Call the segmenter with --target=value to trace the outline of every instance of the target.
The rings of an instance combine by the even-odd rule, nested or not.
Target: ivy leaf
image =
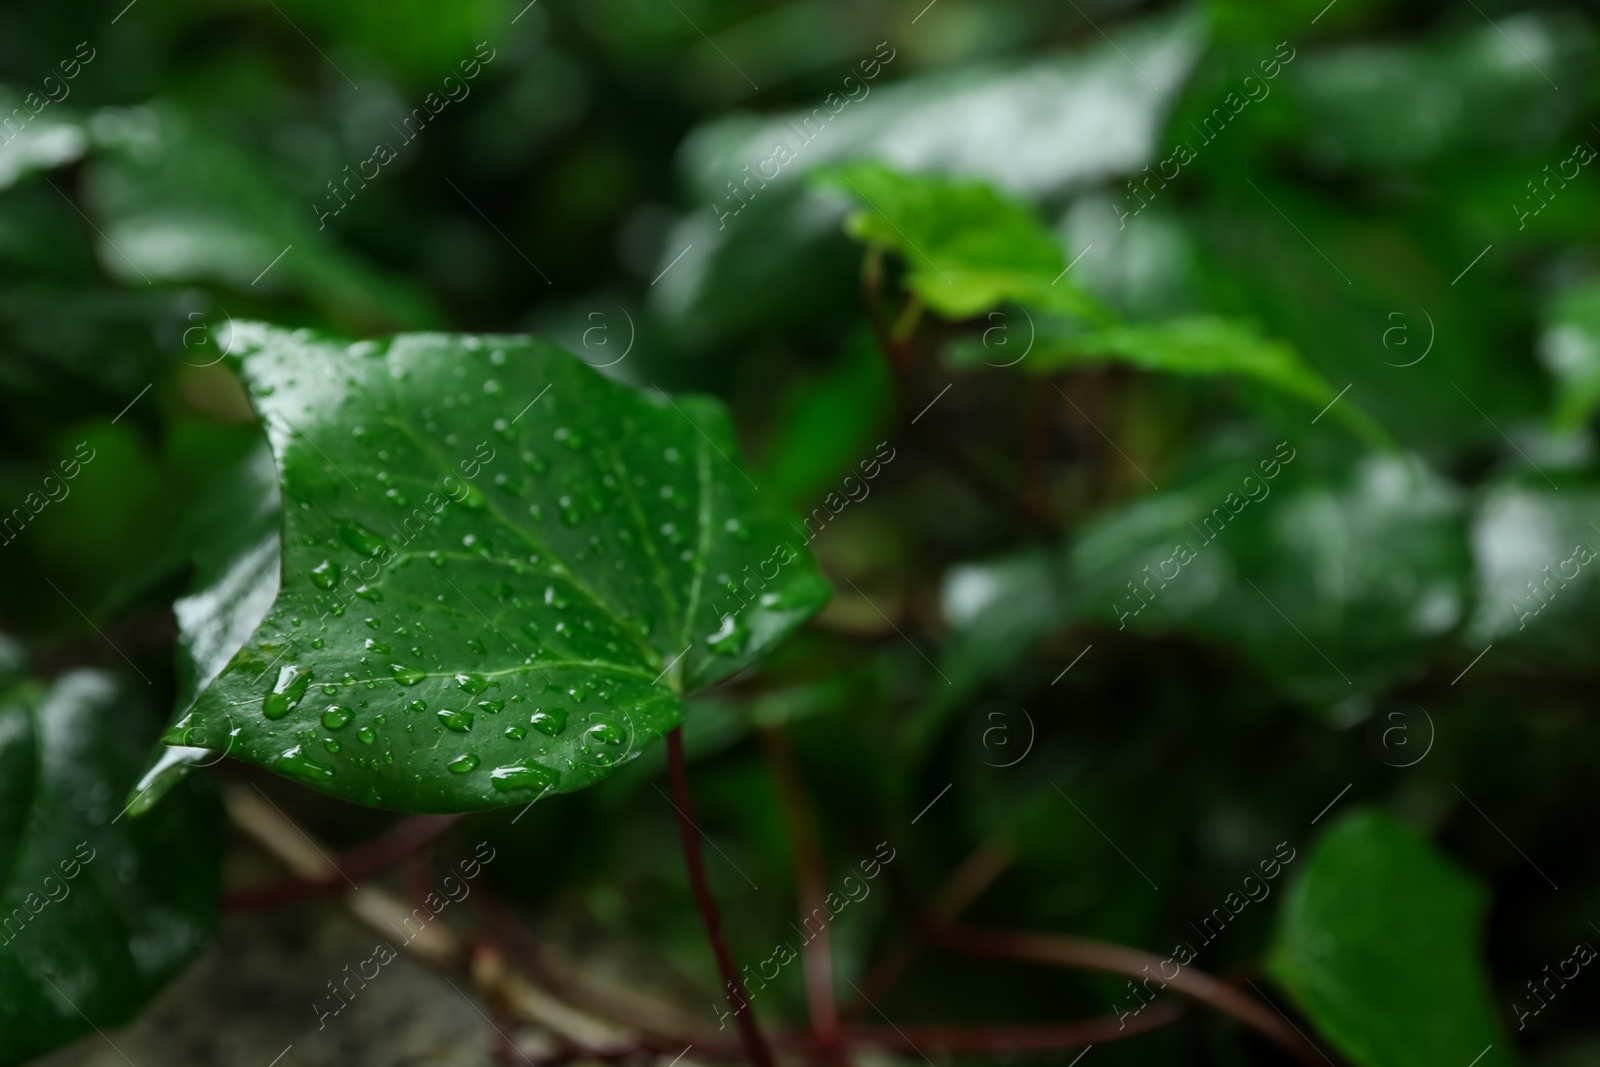
[[[1480,1067],[1503,1067],[1514,1062],[1496,1016],[1479,942],[1486,904],[1480,886],[1408,827],[1385,814],[1356,811],[1332,827],[1314,847],[1301,878],[1286,896],[1266,969],[1337,1048],[1359,1067],[1419,1067],[1442,1063],[1475,1063]]]
[[[851,195],[864,208],[846,218],[846,231],[870,247],[895,252],[907,262],[906,286],[933,311],[950,319],[967,319],[1010,301],[1067,315],[1109,323],[1111,312],[1061,274],[1066,266],[1058,243],[1026,207],[1005,197],[985,182],[904,175],[878,164],[862,163],[825,172],[817,180]]]
[[[109,675],[83,670],[63,677],[49,688],[29,682],[0,697],[0,1035],[0,1067],[23,1063],[96,1027],[109,1028],[125,1022],[207,943],[216,925],[226,824],[212,795],[187,789],[146,820],[121,818],[118,799],[136,775],[150,735],[137,736],[136,700]]]
[[[1263,337],[1252,325],[1213,316],[1193,316],[1152,323],[1124,323],[1095,297],[1073,284],[1059,242],[1028,209],[981,182],[904,175],[877,164],[859,164],[822,173],[818,181],[849,193],[863,208],[846,219],[846,231],[871,248],[894,252],[906,261],[905,287],[934,313],[962,321],[1013,303],[1024,311],[1030,333],[1024,356],[1006,363],[1031,373],[1048,374],[1072,366],[1116,361],[1146,370],[1193,376],[1236,376],[1256,381],[1323,408],[1339,395],[1290,345]],[[1390,446],[1388,435],[1352,403],[1335,406],[1335,416],[1375,446]],[[992,352],[977,345],[953,347],[955,364],[989,363]]]
[[[229,752],[346,800],[403,811],[455,812],[526,802],[600,780],[682,719],[682,695],[745,668],[822,606],[831,591],[810,557],[799,523],[765,500],[732,458],[737,449],[727,411],[712,399],[639,392],[612,381],[557,347],[526,337],[417,334],[355,344],[256,324],[240,324],[231,342],[268,432],[282,505],[275,599],[260,620],[261,553],[271,551],[273,531],[238,537],[237,552],[179,610],[184,643],[194,656],[198,695],[164,737],[169,745],[214,747],[226,737]],[[229,636],[254,627],[235,652]]]

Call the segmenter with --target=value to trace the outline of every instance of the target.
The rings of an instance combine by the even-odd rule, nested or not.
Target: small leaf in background
[[[1505,1067],[1515,1062],[1491,993],[1480,942],[1487,904],[1481,886],[1411,828],[1385,814],[1368,811],[1349,814],[1330,827],[1314,845],[1284,903],[1265,967],[1335,1048],[1359,1067],[1432,1067],[1441,1064]]]
[[[137,773],[152,732],[139,728],[145,709],[131,687],[99,672],[81,671],[64,676],[48,688],[28,682],[0,697],[0,1048],[0,1067],[11,1067],[78,1036],[124,1023],[209,941],[217,921],[225,829],[214,796],[190,786],[174,794],[160,810],[142,819],[122,818],[122,797]]]
[[[846,220],[847,232],[869,246],[894,251],[905,261],[908,272],[907,287],[931,309],[948,318],[965,320],[1010,300],[1071,316],[1105,320],[1110,313],[1061,274],[1067,265],[1058,242],[1027,207],[1011,200],[985,182],[909,176],[876,164],[857,164],[821,173],[817,182],[842,190],[863,207]]]
[[[243,323],[232,338],[269,434],[282,499],[281,587],[266,617],[237,651],[229,647],[253,626],[272,573],[270,529],[238,536],[231,559],[219,554],[178,615],[203,688],[165,737],[172,746],[209,747],[234,736],[230,752],[336,796],[400,811],[454,812],[528,801],[597,782],[679,722],[682,695],[747,667],[823,605],[829,593],[794,519],[766,502],[732,458],[737,451],[726,411],[712,400],[638,392],[605,378],[574,356],[528,337],[417,335],[354,344]]]
[[[1212,316],[1193,316],[1152,323],[1137,323],[1055,336],[1043,332],[1030,360],[1021,365],[1033,373],[1047,373],[1075,366],[1117,361],[1146,370],[1192,376],[1232,376],[1256,381],[1294,396],[1320,409],[1334,400],[1338,393],[1285,342],[1266,338],[1249,323]],[[1371,444],[1383,448],[1391,443],[1386,433],[1354,404],[1341,404],[1331,409],[1333,416],[1345,422]]]
[[[1057,238],[1026,208],[980,182],[906,176],[876,164],[858,164],[821,173],[817,182],[846,191],[864,208],[847,218],[847,232],[870,247],[894,251],[907,265],[906,287],[936,313],[955,320],[969,319],[1007,303],[1022,305],[1034,338],[1018,368],[1043,375],[1074,366],[1118,361],[1146,370],[1197,376],[1241,376],[1293,395],[1320,409],[1339,394],[1287,344],[1265,338],[1250,324],[1211,316],[1192,316],[1151,323],[1119,324],[1113,312],[1066,276],[1067,264]],[[1334,414],[1373,445],[1389,445],[1387,434],[1353,403],[1345,403]],[[993,363],[987,350],[970,344],[953,348],[955,365]]]

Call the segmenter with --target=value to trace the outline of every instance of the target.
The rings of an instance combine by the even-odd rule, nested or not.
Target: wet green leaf
[[[1501,1029],[1483,961],[1480,936],[1485,910],[1484,892],[1476,882],[1409,827],[1382,813],[1357,811],[1332,826],[1312,848],[1300,877],[1286,896],[1266,967],[1338,1051],[1360,1067],[1419,1067],[1442,1063],[1475,1063],[1480,1067],[1504,1067],[1515,1061]]]
[[[106,674],[85,671],[66,675],[49,688],[29,683],[0,698],[0,1035],[0,1065],[19,1064],[92,1030],[119,1026],[180,970],[209,939],[216,923],[225,830],[213,795],[187,787],[147,819],[121,818],[122,796],[137,773],[150,738],[140,725],[138,696]]]
[[[414,335],[354,344],[251,324],[236,328],[232,340],[268,432],[283,503],[277,535],[243,514],[233,553],[220,556],[178,612],[200,691],[166,735],[172,746],[218,747],[331,794],[363,803],[407,811],[462,811],[527,801],[602,779],[682,718],[681,695],[743,669],[822,606],[829,593],[794,521],[766,501],[732,459],[737,449],[725,409],[704,398],[638,392],[605,378],[568,353],[527,337]],[[259,614],[281,566],[281,585],[263,619]]]

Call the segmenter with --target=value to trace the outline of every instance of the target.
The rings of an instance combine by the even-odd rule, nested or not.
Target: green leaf
[[[190,789],[179,793],[157,813],[143,820],[121,818],[118,800],[138,772],[150,735],[139,727],[137,700],[108,674],[84,671],[66,675],[49,688],[29,683],[0,698],[0,1035],[0,1067],[23,1063],[96,1027],[106,1029],[124,1023],[208,941],[216,925],[225,825],[213,795]]]
[[[681,720],[681,695],[745,668],[820,608],[831,592],[804,547],[798,523],[765,500],[731,458],[737,451],[726,409],[707,398],[643,394],[607,379],[567,352],[527,337],[412,335],[354,344],[255,324],[237,325],[231,339],[268,432],[282,498],[281,548],[274,568],[271,531],[241,532],[233,555],[179,609],[185,644],[199,673],[199,694],[166,735],[169,745],[213,745],[226,736],[231,753],[351,801],[405,811],[450,812],[487,808],[581,788],[607,775]],[[280,572],[281,588],[257,626],[262,590]]]
[[[1320,407],[1330,404],[1338,394],[1289,344],[1265,337],[1250,323],[1213,316],[1189,316],[1160,322],[1127,324],[1056,339],[1043,335],[1033,353],[1037,358],[1024,365],[1033,373],[1050,373],[1066,367],[1115,361],[1148,370],[1191,376],[1232,376],[1260,382]],[[1374,446],[1391,447],[1392,439],[1355,404],[1342,404],[1330,410]]]
[[[160,281],[217,284],[252,293],[294,292],[314,302],[335,322],[415,326],[426,325],[436,316],[414,289],[383,276],[338,245],[309,202],[293,196],[278,175],[178,105],[155,107],[101,110],[93,116],[94,160],[87,173],[91,213],[105,217],[100,258],[107,272],[131,287]]]
[[[988,183],[903,175],[878,164],[862,163],[825,172],[817,180],[851,194],[864,208],[846,219],[847,232],[869,246],[896,252],[907,262],[907,287],[933,311],[951,319],[967,319],[1009,301],[1073,316],[1108,322],[1111,313],[1061,275],[1066,265],[1058,243],[1027,208],[1001,195]]]
[[[1019,366],[1032,373],[1048,374],[1073,366],[1117,361],[1147,370],[1195,376],[1238,376],[1281,390],[1321,409],[1339,394],[1287,344],[1264,337],[1250,324],[1211,316],[1193,316],[1152,323],[1122,324],[1098,299],[1069,281],[1060,244],[1029,211],[984,183],[902,175],[876,164],[860,164],[823,173],[818,181],[846,190],[866,207],[847,218],[846,230],[870,247],[895,252],[907,262],[906,287],[934,312],[951,319],[967,319],[1009,303],[1023,306],[1033,340]],[[1388,435],[1353,404],[1336,405],[1334,414],[1373,445],[1389,446]],[[955,363],[990,362],[988,350],[969,345],[955,348]]]
[[[1503,1067],[1514,1061],[1499,1024],[1479,944],[1486,903],[1481,886],[1409,827],[1382,813],[1355,812],[1333,825],[1315,845],[1300,878],[1287,894],[1266,964],[1267,970],[1342,1054],[1360,1067],[1425,1067],[1445,1063]]]

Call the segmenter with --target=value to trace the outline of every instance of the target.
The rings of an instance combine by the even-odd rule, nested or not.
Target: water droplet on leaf
[[[461,710],[441,709],[436,715],[447,729],[459,733],[467,733],[472,727],[475,715],[469,710]]]
[[[404,686],[412,686],[422,681],[428,676],[428,672],[419,668],[406,667],[400,664],[392,664],[391,669],[395,680]]]

